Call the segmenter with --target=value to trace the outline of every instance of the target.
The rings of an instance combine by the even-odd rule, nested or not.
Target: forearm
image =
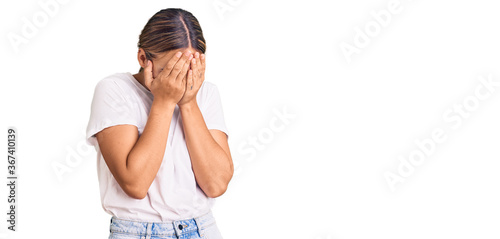
[[[191,102],[193,103],[186,104],[179,108],[182,116],[184,132],[187,146],[191,160],[193,170],[197,182],[201,189],[209,196],[219,195],[225,191],[232,176],[232,171],[230,159],[226,153],[214,139],[207,127],[196,101]]]
[[[175,104],[173,105],[158,101],[153,100],[148,119],[142,134],[128,155],[126,167],[129,175],[130,175],[130,182],[140,194],[146,194],[160,167],[165,153],[172,116],[175,108]]]

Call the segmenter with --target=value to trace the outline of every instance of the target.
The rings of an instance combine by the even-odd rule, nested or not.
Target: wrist
[[[197,107],[198,107],[197,102],[196,100],[192,100],[190,101],[189,101],[180,105],[179,106],[180,110],[184,110],[183,111],[187,110],[191,110]]]
[[[162,109],[171,110],[173,111],[175,109],[176,103],[172,102],[170,102],[162,100],[153,99],[152,105],[151,108],[155,108]]]

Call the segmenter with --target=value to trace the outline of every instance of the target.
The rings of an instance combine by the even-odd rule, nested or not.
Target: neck
[[[138,73],[133,75],[136,80],[147,89],[149,90],[147,86],[145,84],[143,71],[139,72]]]

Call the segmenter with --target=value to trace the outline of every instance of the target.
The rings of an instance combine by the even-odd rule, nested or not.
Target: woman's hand
[[[184,94],[182,98],[177,104],[181,107],[181,106],[196,100],[196,95],[204,81],[205,67],[206,66],[205,61],[205,54],[200,54],[196,52],[194,57],[191,61],[191,68],[188,72],[186,76],[187,80]]]
[[[183,55],[182,52],[177,52],[168,62],[164,69],[154,78],[152,73],[153,67],[152,61],[148,60],[144,73],[145,85],[149,88],[155,99],[158,99],[169,104],[175,104],[179,102],[183,96],[186,89],[186,83],[187,79],[186,74],[190,67],[190,61],[193,57],[192,52],[187,52]]]

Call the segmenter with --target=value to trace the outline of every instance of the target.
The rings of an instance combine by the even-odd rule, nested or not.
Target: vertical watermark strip
[[[12,231],[16,231],[17,221],[17,213],[16,213],[18,209],[16,199],[17,201],[17,187],[18,183],[17,169],[17,158],[16,154],[17,146],[17,129],[13,127],[9,127],[7,131],[7,187],[8,191],[7,200],[8,205],[7,214],[7,229]]]

